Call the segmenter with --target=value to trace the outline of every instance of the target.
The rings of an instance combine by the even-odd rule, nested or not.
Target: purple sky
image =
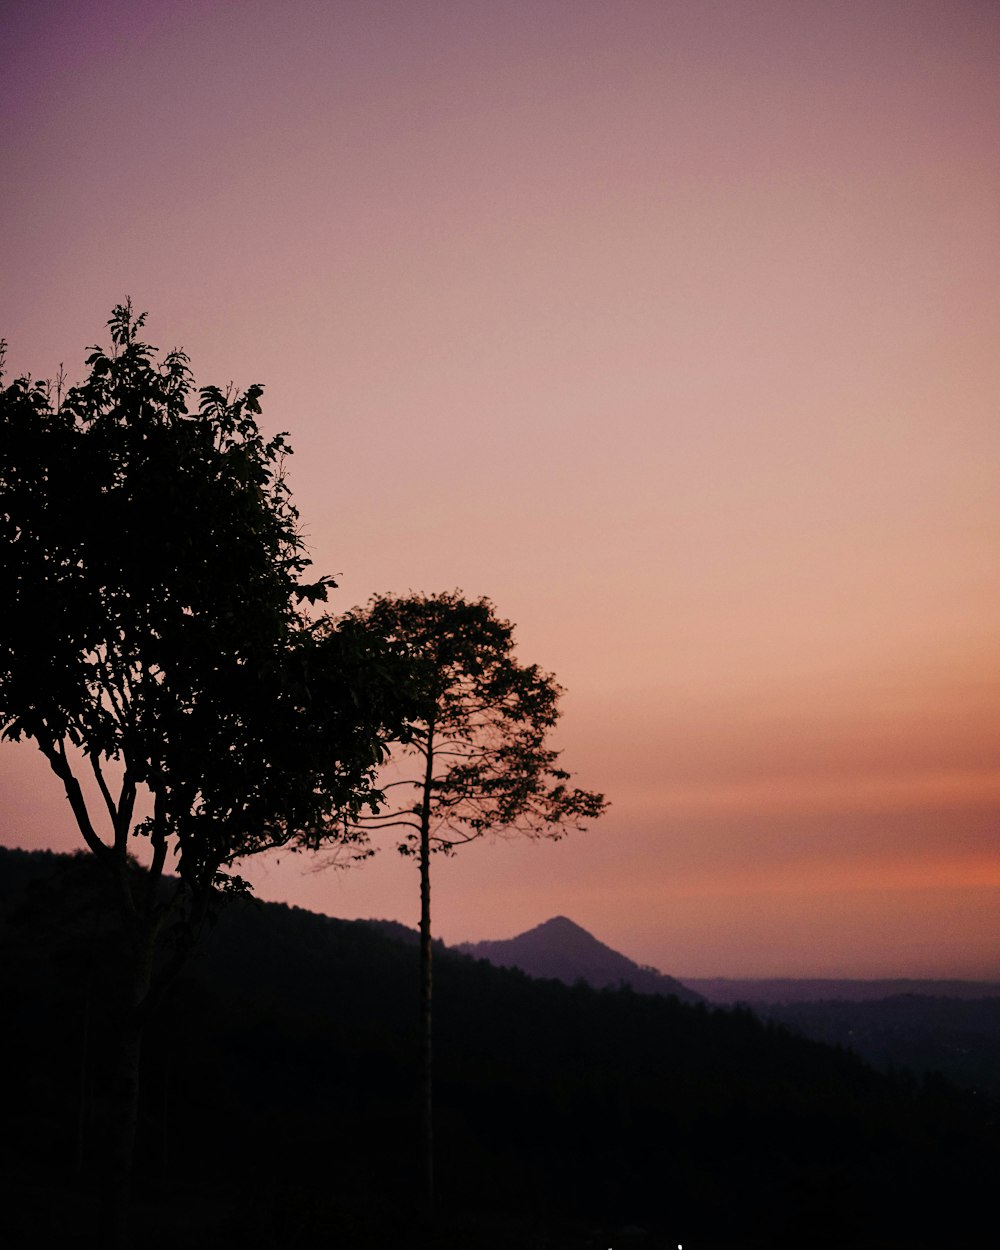
[[[199,382],[265,383],[265,426],[291,432],[291,482],[319,571],[340,574],[337,610],[384,590],[486,593],[518,627],[522,658],[554,671],[568,690],[559,742],[580,784],[607,792],[614,807],[594,829],[556,844],[482,843],[435,867],[436,928],[447,941],[507,936],[562,912],[627,953],[677,975],[1000,975],[1000,420],[1000,7],[963,0],[439,2],[37,3],[3,6],[0,77],[3,154],[0,321],[12,371],[81,376],[84,352],[126,293],[149,312],[149,339],[188,350]],[[417,917],[415,869],[389,850],[359,871],[312,874],[297,856],[250,869],[260,893],[346,916]],[[29,746],[0,747],[0,840],[9,845],[77,845],[60,789]]]

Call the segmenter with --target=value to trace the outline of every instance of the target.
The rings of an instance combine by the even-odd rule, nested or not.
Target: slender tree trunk
[[[430,815],[433,772],[433,720],[428,726],[425,776],[421,815],[419,862],[421,906],[420,927],[420,1098],[424,1217],[428,1225],[432,1224],[434,1208],[433,1077],[432,1046],[432,949],[430,895]]]

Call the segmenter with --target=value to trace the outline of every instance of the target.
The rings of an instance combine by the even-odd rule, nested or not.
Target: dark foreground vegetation
[[[715,1010],[636,993],[563,986],[441,950],[437,962],[437,1244],[446,1248],[727,1247],[905,1248],[980,1245],[998,1162],[996,1104],[936,1081],[878,1074],[849,1053],[797,1038],[742,1011]],[[229,907],[151,1021],[144,1056],[132,1238],[139,1247],[344,1248],[418,1247],[431,1242],[412,1216],[419,1203],[416,944],[405,934],[247,901]],[[6,1009],[0,1044],[5,1077],[0,1163],[5,1246],[89,1246],[99,1149],[92,1145],[109,1074],[101,1068],[108,1044],[102,973],[117,940],[109,914],[96,908],[92,867],[85,857],[0,852],[0,989]]]

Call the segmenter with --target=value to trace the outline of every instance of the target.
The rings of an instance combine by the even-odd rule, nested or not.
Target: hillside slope
[[[634,1246],[693,1244],[705,1250],[808,1246],[821,1250],[979,1246],[978,1223],[990,1213],[998,1153],[995,1107],[942,1086],[877,1074],[850,1054],[797,1038],[742,1011],[712,1010],[666,997],[545,982],[443,950],[436,961],[437,1169],[440,1205],[438,1250],[486,1250],[546,1244],[556,1250],[625,1244],[614,1230],[637,1225]],[[338,921],[280,905],[244,903],[227,908],[148,1031],[137,1172],[142,1250],[185,1246],[248,1250],[317,1244],[361,1250],[416,1244],[413,1213],[417,1184],[417,951],[369,924]],[[17,864],[18,888],[0,892],[0,995],[9,1008],[0,1039],[0,1060],[9,1074],[0,1129],[0,1167],[8,1244],[75,1246],[88,1168],[102,1163],[78,1155],[79,1132],[102,1097],[100,1064],[80,1061],[84,1038],[95,1061],[109,1039],[95,960],[113,947],[114,925],[65,906],[82,874],[50,859]]]

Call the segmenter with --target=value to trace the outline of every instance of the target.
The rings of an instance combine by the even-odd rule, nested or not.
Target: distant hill
[[[515,967],[534,977],[554,979],[571,985],[581,980],[596,988],[627,986],[637,992],[677,997],[680,1001],[692,1003],[705,1001],[704,997],[678,981],[650,967],[642,966],[606,945],[567,917],[557,916],[511,939],[461,944],[453,948],[472,957],[484,959],[500,967]]]
[[[803,1002],[869,1002],[902,995],[913,995],[970,1000],[1000,996],[1000,982],[952,980],[888,979],[864,980],[859,979],[719,978],[686,978],[686,984],[697,991],[709,1002],[720,1004],[787,1004]]]

